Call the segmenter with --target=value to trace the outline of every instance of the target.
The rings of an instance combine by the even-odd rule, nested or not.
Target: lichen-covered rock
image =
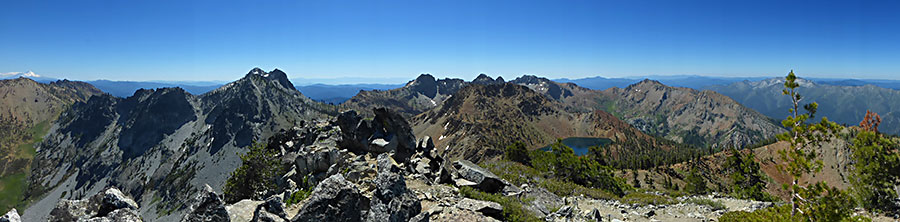
[[[477,200],[465,198],[458,202],[455,206],[459,208],[473,211],[478,212],[491,217],[502,220],[502,215],[503,207],[498,203],[486,201]]]
[[[507,184],[507,183],[498,176],[483,168],[482,168],[475,164],[466,160],[457,160],[453,165],[457,170],[459,178],[475,183],[475,187],[485,192],[492,193],[496,193],[502,191]]]
[[[138,213],[134,209],[126,208],[121,208],[123,209],[118,209],[111,212],[108,215],[104,217],[93,218],[87,221],[92,222],[102,222],[100,221],[107,222],[141,222],[142,220]]]
[[[490,222],[497,222],[501,221],[474,211],[468,210],[456,207],[439,207],[429,211],[430,217],[430,221],[449,221],[456,222],[467,221]]]
[[[390,222],[408,221],[417,215],[421,212],[421,204],[415,194],[407,188],[404,177],[400,174],[401,170],[394,164],[394,160],[386,154],[380,154],[377,161],[378,173],[375,182],[376,190],[375,194],[370,203],[371,208],[368,213],[367,217],[367,221],[392,221]]]
[[[14,208],[2,216],[0,216],[0,222],[21,222],[20,216],[15,208]]]
[[[300,221],[362,221],[364,213],[368,208],[369,200],[360,194],[357,185],[349,182],[340,174],[336,174],[327,178],[318,184],[311,194],[306,203],[302,206],[300,211],[291,221],[297,222]]]
[[[57,205],[50,213],[49,221],[141,221],[135,210],[139,208],[135,201],[126,196],[116,188],[110,188],[101,192],[86,199],[80,200],[61,200]]]
[[[188,214],[187,214],[182,218],[182,222],[197,222],[230,221],[230,218],[224,202],[221,196],[216,193],[209,185],[205,185],[204,190],[200,192],[194,200],[194,204]]]
[[[253,219],[254,213],[258,206],[265,202],[261,201],[257,201],[248,199],[244,199],[233,204],[226,206],[226,209],[232,222],[248,222]]]
[[[102,195],[102,201],[100,207],[100,214],[105,214],[113,211],[117,209],[138,209],[137,203],[131,199],[127,197],[119,190],[115,188],[110,188],[101,193]]]

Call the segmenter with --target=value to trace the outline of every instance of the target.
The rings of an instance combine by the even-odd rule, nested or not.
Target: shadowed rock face
[[[412,91],[421,93],[426,96],[430,98],[434,98],[438,91],[437,83],[435,79],[432,75],[428,74],[422,74],[411,83],[410,87]]]
[[[220,149],[231,141],[235,141],[238,147],[249,146],[253,140],[252,127],[253,123],[258,123],[270,118],[272,114],[268,107],[263,105],[258,96],[248,93],[242,94],[234,94],[224,95],[218,98],[205,99],[211,103],[218,100],[217,105],[207,113],[205,123],[216,126],[211,133],[215,139],[209,148],[212,154],[217,153]],[[253,90],[253,86],[248,83],[244,82],[233,85],[241,91]]]
[[[85,103],[76,103],[71,110],[75,113],[83,114],[78,116],[72,115],[64,115],[60,119],[67,119],[71,118],[71,123],[64,128],[64,130],[80,136],[75,139],[78,146],[82,146],[96,139],[115,118],[116,113],[113,107],[116,102],[117,98],[107,95],[93,96]]]
[[[119,104],[117,109],[121,112],[118,124],[123,126],[118,143],[119,148],[123,150],[123,159],[129,159],[141,155],[150,148],[160,143],[164,136],[172,133],[186,123],[197,119],[192,105],[188,100],[190,95],[180,88],[165,88],[157,90],[143,90]]]

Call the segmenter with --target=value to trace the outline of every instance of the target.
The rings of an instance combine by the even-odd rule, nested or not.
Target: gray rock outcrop
[[[483,191],[490,193],[496,193],[502,191],[509,184],[503,180],[498,176],[483,168],[467,160],[457,160],[453,165],[456,169],[458,173],[459,179],[463,179],[472,182],[473,186]]]
[[[382,108],[374,108],[375,117],[371,120],[365,120],[354,111],[348,111],[340,114],[336,120],[341,129],[343,139],[340,146],[349,150],[352,152],[361,153],[369,152],[378,154],[388,152],[393,152],[393,158],[401,162],[406,162],[415,151],[416,145],[416,141],[409,124],[400,114],[390,109]]]
[[[360,193],[357,185],[349,182],[340,174],[336,174],[327,178],[316,186],[308,200],[302,207],[300,211],[291,221],[297,222],[300,221],[362,221],[364,213],[368,208],[369,200]]]
[[[116,188],[110,188],[101,192],[86,199],[80,200],[61,200],[57,205],[50,213],[49,221],[130,221],[142,221],[135,210],[137,210],[138,206],[135,201],[125,195]]]
[[[394,222],[407,221],[419,214],[421,210],[421,206],[420,202],[414,193],[407,188],[404,178],[399,167],[396,166],[393,159],[386,154],[380,154],[377,160],[378,174],[375,181],[376,190],[370,204],[371,208],[368,213],[367,217],[367,221],[389,221]]]
[[[183,217],[182,222],[195,222],[230,221],[230,218],[225,206],[225,203],[222,197],[216,193],[209,185],[206,185],[204,191],[198,194],[194,200],[194,204],[188,214]]]
[[[477,200],[465,198],[458,202],[455,206],[458,208],[469,210],[481,213],[487,216],[502,220],[502,214],[503,208],[500,204],[493,202]]]

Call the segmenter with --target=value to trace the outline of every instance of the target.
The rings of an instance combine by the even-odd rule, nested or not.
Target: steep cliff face
[[[572,109],[587,108],[606,110],[645,132],[679,142],[701,146],[709,146],[722,148],[731,147],[741,147],[762,141],[784,131],[775,121],[723,95],[710,91],[699,91],[687,88],[665,86],[657,81],[645,80],[625,88],[611,88],[604,91],[595,91],[578,95],[566,100]]]
[[[86,102],[76,104],[53,125],[45,141],[39,145],[33,167],[28,195],[39,200],[22,216],[29,220],[44,220],[48,211],[61,199],[79,199],[93,194],[107,187],[114,186],[134,197],[141,207],[141,216],[146,219],[178,219],[186,211],[184,202],[208,184],[216,190],[221,190],[230,173],[241,163],[239,157],[253,141],[267,138],[280,130],[292,127],[297,123],[310,119],[335,115],[338,111],[335,107],[311,101],[293,88],[284,73],[279,70],[264,72],[258,68],[250,71],[244,78],[202,95],[192,95],[179,88],[165,88],[153,90],[139,90],[129,98],[118,98],[106,95],[93,97]]]

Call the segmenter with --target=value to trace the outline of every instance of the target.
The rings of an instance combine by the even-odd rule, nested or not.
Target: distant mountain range
[[[892,134],[900,134],[900,91],[880,87],[870,84],[859,86],[844,86],[825,84],[801,78],[799,91],[803,98],[802,103],[817,102],[819,106],[816,119],[827,116],[829,120],[848,125],[857,125],[864,117],[867,110],[880,114],[882,121],[879,128],[882,132]],[[790,104],[789,97],[782,95],[784,78],[771,78],[766,80],[756,81],[745,81],[737,82],[727,85],[710,86],[706,88],[728,96],[745,105],[775,119],[784,119],[787,115]]]
[[[774,77],[720,77],[689,75],[679,75],[675,76],[651,76],[635,77],[615,78],[593,77],[574,79],[569,79],[565,78],[559,79],[554,79],[554,81],[566,83],[574,83],[580,86],[592,89],[603,90],[614,87],[623,88],[640,81],[644,79],[649,79],[656,80],[668,86],[693,88],[700,90],[717,85],[727,85],[738,82],[745,81],[758,81],[772,78]],[[806,78],[819,84],[841,86],[855,86],[874,85],[879,87],[900,90],[900,80],[866,79],[847,79],[825,78]]]
[[[508,82],[516,85],[520,85],[546,97],[563,108],[547,108],[569,113],[571,115],[601,111],[616,114],[617,120],[627,122],[648,134],[701,147],[709,146],[722,148],[727,147],[741,147],[771,138],[783,130],[775,121],[726,97],[711,91],[702,92],[689,88],[669,87],[655,81],[642,81],[623,89],[613,88],[605,91],[593,90],[571,83],[561,83],[534,76],[526,75]],[[493,79],[483,74],[470,83],[460,79],[445,79],[437,80],[431,75],[423,74],[403,87],[385,91],[363,91],[340,106],[346,109],[364,110],[368,107],[385,107],[397,110],[409,117],[448,108],[440,106],[455,98],[460,90],[478,85],[504,84],[502,79]],[[575,136],[580,135],[585,136],[591,133],[571,133],[573,134],[540,133],[521,137],[532,139],[525,142],[533,148],[547,145],[551,140],[564,135]],[[465,95],[476,101],[491,100],[493,95],[481,95],[476,93]],[[485,112],[496,112],[495,107],[485,105],[476,109]],[[454,113],[471,112],[463,110],[444,111]],[[498,147],[501,143],[486,143]],[[479,115],[471,115],[467,118],[474,118]],[[576,129],[578,124],[570,123]],[[525,129],[520,127],[510,127],[517,129]],[[567,121],[576,117],[569,117]],[[515,113],[520,111],[509,111]]]
[[[361,91],[384,90],[388,90],[398,88],[404,86],[401,84],[352,84],[336,85],[314,84],[312,85],[295,85],[298,90],[306,96],[314,100],[326,103],[335,104],[340,104],[356,95]]]

